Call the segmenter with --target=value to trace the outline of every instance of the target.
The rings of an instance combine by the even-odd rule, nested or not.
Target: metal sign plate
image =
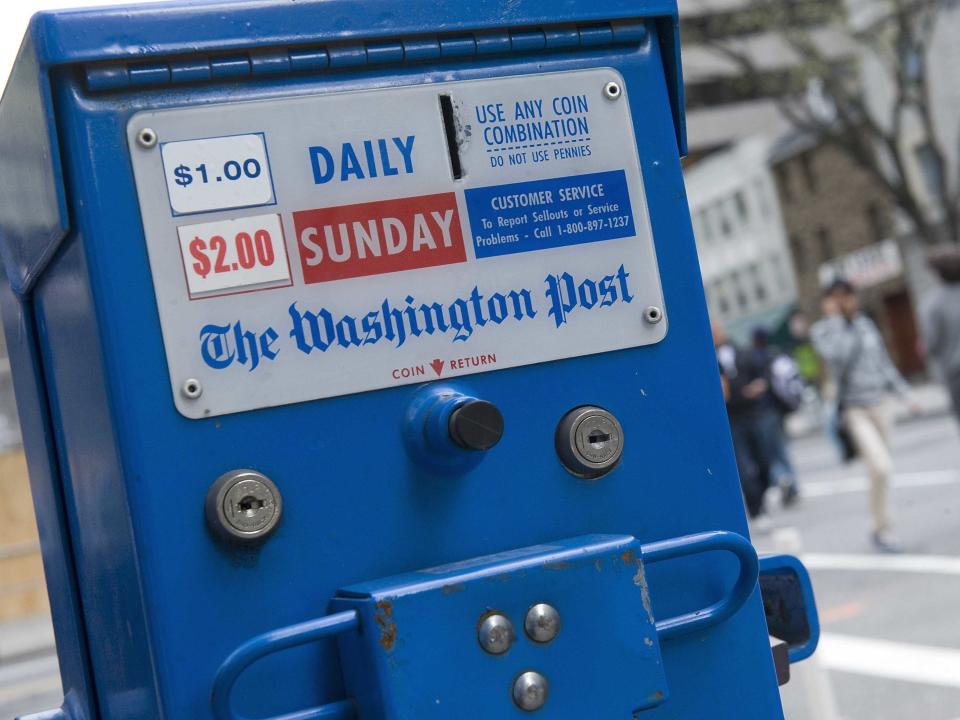
[[[664,306],[626,88],[614,69],[591,70],[330,94],[138,113],[129,121],[128,136],[175,403],[184,416],[198,418],[506,368],[656,343],[666,335],[666,316],[645,310]],[[154,145],[137,142],[141,129],[151,128],[160,140]]]

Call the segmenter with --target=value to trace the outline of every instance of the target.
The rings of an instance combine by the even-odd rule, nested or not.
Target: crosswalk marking
[[[821,638],[817,653],[822,666],[831,670],[917,683],[955,688],[960,688],[960,650],[939,647],[919,645],[830,633],[824,633]]]
[[[960,557],[948,556],[900,554],[896,555],[866,554],[840,554],[802,553],[802,561],[809,570],[842,570],[920,573],[950,575],[960,575]]]

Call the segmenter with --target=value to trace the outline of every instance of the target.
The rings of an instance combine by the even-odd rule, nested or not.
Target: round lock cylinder
[[[568,412],[559,423],[556,433],[556,449],[562,463],[567,470],[578,477],[590,479],[597,478],[611,471],[620,461],[623,449],[623,430],[619,422],[613,414],[602,408],[594,406],[582,406]]]
[[[213,483],[208,492],[205,505],[207,521],[211,528],[224,538],[241,541],[256,541],[266,537],[276,526],[282,513],[282,501],[280,493],[275,484],[261,473],[251,470],[235,470],[224,474]]]

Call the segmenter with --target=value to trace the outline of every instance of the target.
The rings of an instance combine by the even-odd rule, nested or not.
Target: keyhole
[[[600,444],[608,442],[611,438],[611,434],[606,434],[595,432],[588,436],[588,440],[592,445]]]
[[[246,496],[239,501],[239,508],[242,514],[248,517],[252,517],[265,505],[264,501],[253,496]]]

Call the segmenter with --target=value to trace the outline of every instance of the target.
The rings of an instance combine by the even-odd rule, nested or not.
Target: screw
[[[619,99],[622,93],[621,87],[617,82],[611,81],[604,85],[603,93],[606,98],[610,100],[615,100]]]
[[[181,388],[181,392],[185,398],[192,400],[198,399],[202,394],[203,390],[201,382],[194,378],[190,378],[185,380]]]
[[[546,702],[548,693],[548,683],[545,677],[536,671],[527,671],[520,674],[514,682],[512,694],[515,704],[521,709],[527,711],[535,711],[543,707]]]
[[[493,613],[486,616],[481,622],[478,628],[478,639],[483,650],[490,654],[499,655],[508,651],[516,638],[513,624],[505,615],[498,613]]]
[[[647,322],[651,324],[658,324],[663,318],[663,312],[658,306],[648,306],[644,311],[644,317]]]
[[[257,540],[271,532],[279,521],[282,509],[282,500],[277,486],[265,476],[253,470],[234,470],[223,475],[214,482],[207,494],[206,507],[207,519],[212,528],[229,538],[244,540]]]
[[[151,128],[142,128],[137,135],[137,141],[140,146],[148,149],[153,147],[157,144],[158,138],[157,133]]]
[[[525,632],[530,639],[538,643],[548,643],[556,637],[560,630],[560,615],[554,607],[545,603],[540,603],[531,607],[528,611],[524,623]]]

